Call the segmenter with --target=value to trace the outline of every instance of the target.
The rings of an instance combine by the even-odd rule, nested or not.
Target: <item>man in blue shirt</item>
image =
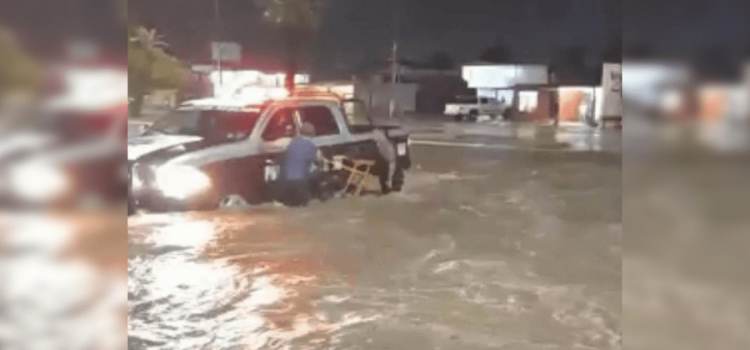
[[[282,165],[283,184],[282,195],[282,201],[289,206],[306,206],[310,199],[313,187],[317,178],[317,165],[323,158],[321,153],[311,139],[315,134],[315,129],[313,125],[308,123],[303,123],[300,129],[300,135],[293,138],[284,155]]]

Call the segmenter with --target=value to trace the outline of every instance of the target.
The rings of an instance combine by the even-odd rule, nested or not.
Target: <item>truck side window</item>
[[[275,113],[271,118],[264,131],[262,136],[265,141],[272,141],[287,137],[294,137],[297,132],[294,115],[297,111],[293,108],[283,108]]]
[[[324,106],[313,106],[309,107],[303,107],[301,110],[301,120],[304,124],[306,122],[312,124],[315,128],[316,136],[323,136],[336,135],[340,133],[339,127],[334,116],[329,108]]]

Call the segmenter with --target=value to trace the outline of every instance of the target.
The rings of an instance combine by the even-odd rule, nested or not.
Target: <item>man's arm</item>
[[[316,152],[316,162],[320,164],[322,164],[326,159],[323,154],[321,150],[319,148]]]

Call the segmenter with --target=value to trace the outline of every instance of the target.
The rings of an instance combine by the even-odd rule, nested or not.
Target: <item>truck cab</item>
[[[387,165],[379,153],[374,134],[376,128],[384,130],[397,152],[399,169],[406,170],[411,166],[408,132],[396,126],[380,127],[373,125],[368,118],[350,112],[358,108],[350,108],[355,102],[316,97],[300,97],[268,102],[262,105],[237,108],[201,106],[190,106],[180,109],[158,121],[142,135],[128,139],[128,153],[133,207],[152,211],[205,210],[219,208],[229,197],[241,197],[246,203],[257,204],[274,200],[271,188],[279,179],[281,157],[303,123],[310,123],[316,128],[316,136],[312,139],[327,159],[365,159],[376,161],[375,172],[382,176]],[[403,186],[403,175],[394,179],[394,188]]]

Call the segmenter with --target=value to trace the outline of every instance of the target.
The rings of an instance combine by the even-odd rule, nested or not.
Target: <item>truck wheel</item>
[[[470,122],[477,122],[479,114],[477,110],[471,110],[468,118]]]
[[[462,122],[464,118],[463,115],[459,114],[458,114],[454,116],[455,121],[458,122]]]
[[[392,186],[391,190],[395,192],[401,192],[405,181],[405,174],[402,167],[398,166],[397,167],[392,179]]]
[[[221,209],[238,209],[245,208],[249,205],[244,198],[239,195],[230,195],[222,197],[219,202],[218,207]]]

